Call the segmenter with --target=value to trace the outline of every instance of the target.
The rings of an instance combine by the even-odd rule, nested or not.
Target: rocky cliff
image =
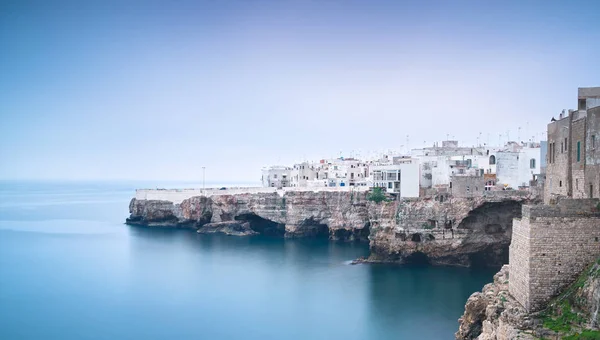
[[[235,235],[263,234],[286,237],[327,237],[333,240],[354,241],[370,241],[371,256],[361,261],[406,263],[422,261],[434,264],[461,265],[495,265],[506,263],[511,234],[512,218],[521,216],[521,203],[531,201],[531,197],[502,195],[503,197],[407,199],[377,203],[369,201],[365,192],[331,192],[291,191],[281,195],[277,193],[263,193],[204,196],[193,197],[176,204],[166,201],[140,200],[133,199],[130,204],[130,216],[127,220],[128,224],[151,226],[167,226],[197,228],[200,233],[219,232]]]
[[[398,263],[425,262],[442,265],[460,265],[467,266],[490,265],[499,266],[508,262],[508,249],[512,233],[512,219],[521,216],[521,205],[525,202],[533,202],[532,198],[528,196],[505,197],[453,198],[443,200],[429,199],[417,199],[383,203],[381,207],[374,207],[370,212],[371,233],[370,237],[371,255],[364,261],[373,262],[394,262]]]
[[[464,315],[459,319],[459,328],[455,338],[460,340],[475,339],[483,340],[540,339],[581,339],[600,339],[600,317],[599,313],[600,307],[600,259],[582,273],[576,281],[550,302],[549,306],[544,310],[538,313],[528,314],[522,306],[508,294],[509,269],[507,264],[494,277],[494,281],[483,288],[482,292],[477,292],[471,295],[466,303]]]
[[[127,220],[127,224],[151,226],[168,226],[197,228],[200,233],[215,232],[238,235],[262,234],[287,237],[327,237],[333,240],[357,241],[368,241],[369,230],[368,207],[372,203],[367,201],[365,192],[322,192],[298,191],[286,193],[282,196],[277,193],[267,193],[203,196],[193,197],[176,204],[166,201],[132,200],[130,204],[130,216]]]

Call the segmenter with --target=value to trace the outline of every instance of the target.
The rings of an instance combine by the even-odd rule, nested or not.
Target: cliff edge
[[[371,256],[356,262],[414,263],[421,262],[439,265],[482,266],[498,266],[508,261],[508,248],[511,239],[513,218],[520,217],[522,204],[536,200],[530,196],[504,194],[500,196],[469,198],[436,197],[432,198],[388,200],[379,203],[371,201],[367,192],[301,191],[291,191],[283,193],[245,193],[190,197],[178,203],[161,200],[131,199],[130,216],[125,223],[132,225],[191,228],[197,229],[199,233],[211,233],[216,232],[240,236],[260,234],[289,238],[298,237],[326,237],[332,240],[370,242]]]

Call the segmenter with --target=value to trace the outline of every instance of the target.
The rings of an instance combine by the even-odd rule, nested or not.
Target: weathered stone
[[[366,192],[337,192],[291,191],[281,195],[277,193],[254,193],[190,197],[177,204],[166,201],[138,200],[133,199],[130,205],[131,216],[126,223],[153,226],[189,226],[199,228],[209,223],[236,222],[248,222],[250,229],[257,233],[290,238],[297,237],[327,237],[332,240],[351,241],[370,241],[371,255],[365,262],[393,262],[397,263],[426,262],[443,265],[498,265],[506,262],[508,245],[510,241],[512,217],[519,217],[521,202],[529,202],[533,197],[519,195],[515,196],[464,198],[450,198],[442,201],[431,199],[409,199],[375,203],[367,200]],[[221,226],[209,226],[206,230],[222,230]]]
[[[522,306],[513,298],[508,294],[509,272],[509,266],[505,265],[494,277],[493,283],[485,285],[481,292],[474,293],[467,301],[464,314],[459,320],[459,330],[455,335],[457,339],[464,340],[468,339],[489,340],[530,339],[537,338],[526,332],[530,327],[528,315]]]
[[[222,233],[227,235],[240,236],[247,236],[259,234],[250,228],[250,223],[248,222],[234,221],[236,222],[223,222],[211,223],[205,224],[199,228],[198,228],[197,232],[202,234],[217,233]]]

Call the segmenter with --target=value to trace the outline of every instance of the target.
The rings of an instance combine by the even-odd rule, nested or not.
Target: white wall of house
[[[519,176],[519,152],[513,152],[506,151],[502,152],[498,152],[496,155],[497,169],[497,183],[507,185],[513,189],[517,189],[521,184]]]
[[[409,164],[401,164],[401,197],[419,197],[419,192],[420,184],[419,186],[420,173],[419,168],[421,167],[417,159],[413,163]]]
[[[261,181],[263,187],[285,187],[291,185],[290,176],[291,178],[291,169],[287,167],[283,166],[270,166],[272,167],[262,168],[262,177]]]
[[[412,163],[389,165],[373,165],[370,170],[372,175],[368,182],[373,186],[384,187],[388,193],[399,193],[401,197],[419,197],[420,165],[419,160],[414,159]],[[379,177],[379,174],[383,174],[383,177]]]

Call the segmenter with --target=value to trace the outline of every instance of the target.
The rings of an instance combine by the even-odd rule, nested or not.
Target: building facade
[[[573,198],[591,198],[600,197],[600,152],[598,148],[598,139],[600,135],[600,87],[594,88],[578,88],[578,111],[569,110],[567,115],[563,109],[558,120],[554,119],[548,126],[548,143],[545,187],[544,192],[544,201],[548,203],[561,196]]]
[[[274,187],[278,188],[287,187],[291,186],[291,182],[290,178],[292,169],[290,167],[282,166],[271,166],[262,169],[262,176],[261,181],[263,187]]]
[[[372,186],[377,187],[385,188],[388,193],[393,193],[397,194],[401,197],[419,197],[419,161],[415,159],[410,163],[383,165],[375,165],[370,168]]]

